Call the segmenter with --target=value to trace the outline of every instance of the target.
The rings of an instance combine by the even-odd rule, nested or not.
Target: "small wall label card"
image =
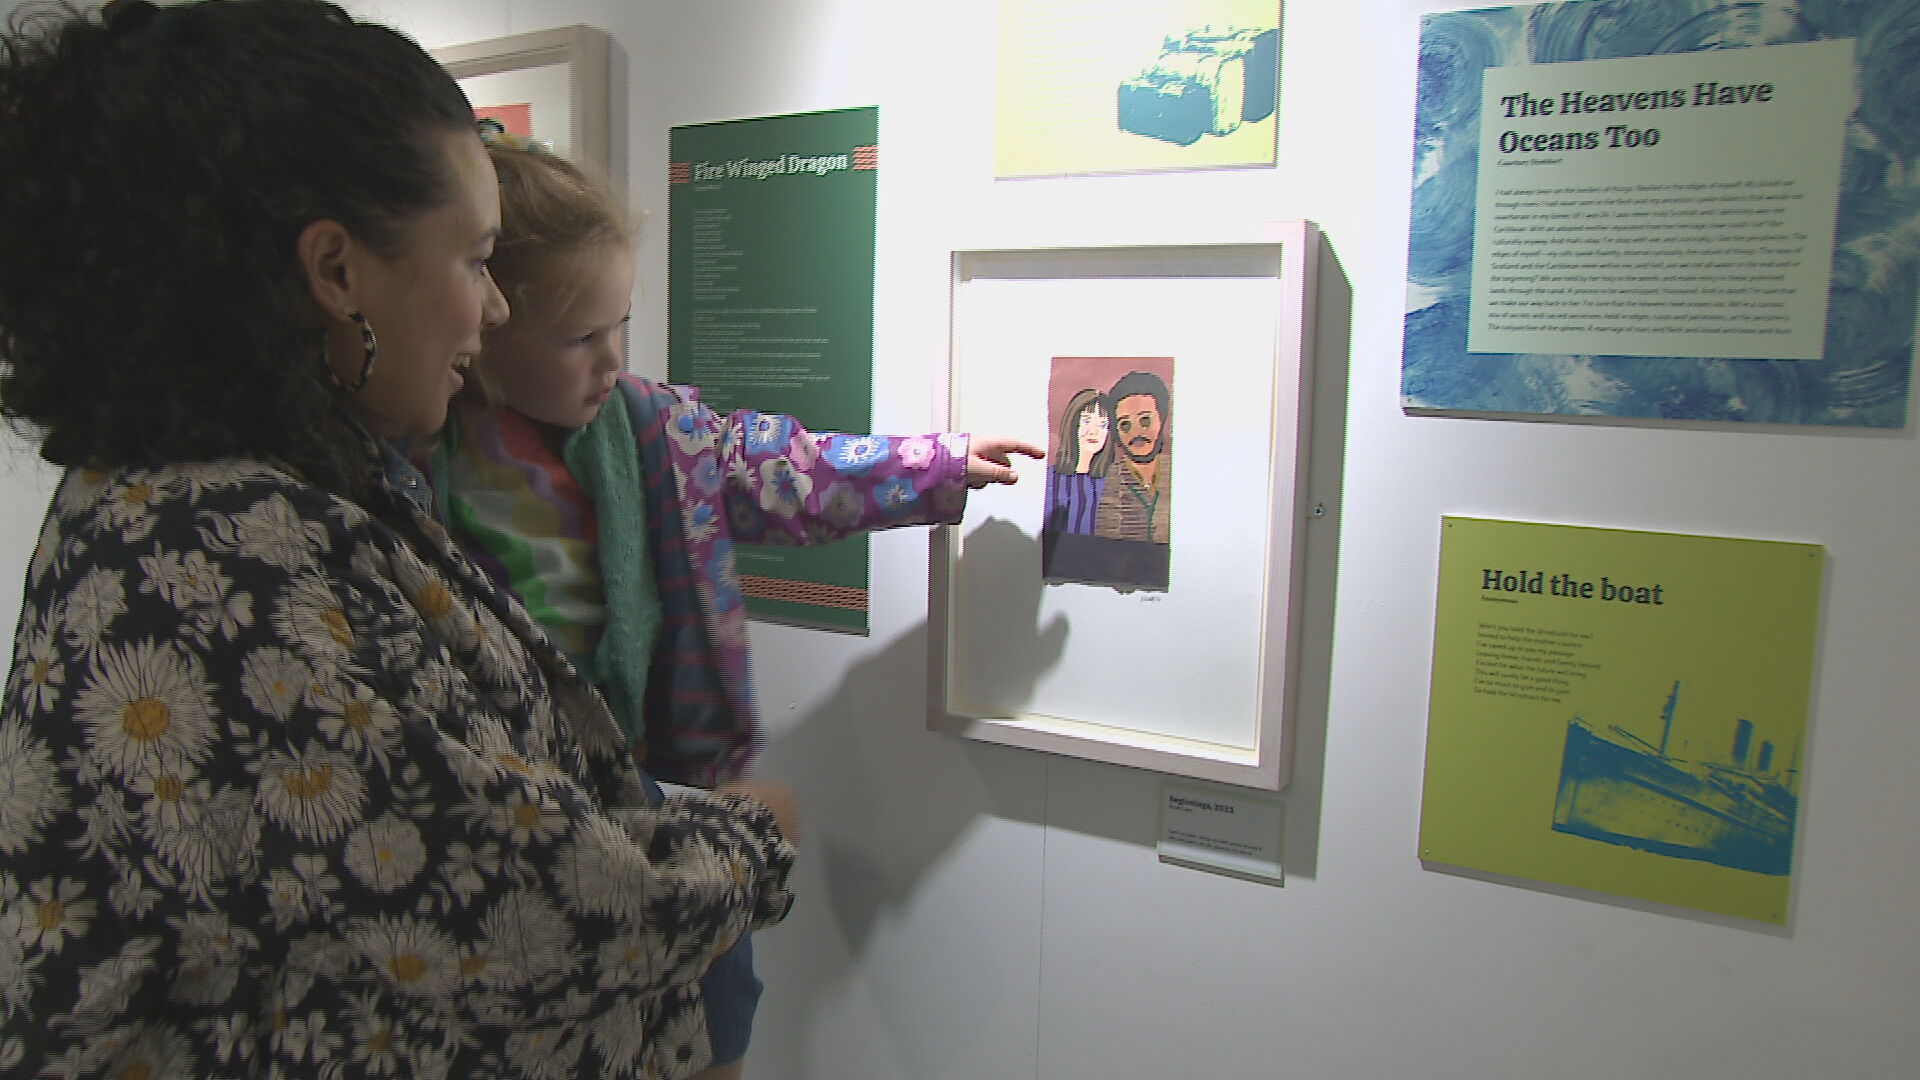
[[[1444,517],[1419,855],[1426,861],[1778,924],[1786,922],[1793,869],[1824,549],[1810,544]]]
[[[1920,0],[1888,0],[1870,5],[1808,0],[1779,20],[1748,4],[1670,4],[1636,8],[1577,0],[1427,15],[1422,21],[1402,390],[1405,409],[1446,413],[1603,416],[1674,420],[1899,427],[1906,423],[1920,261],[1910,240],[1906,162],[1920,130],[1910,76],[1912,43],[1920,32]]]
[[[1163,785],[1162,834],[1157,848],[1161,861],[1214,871],[1278,885],[1285,881],[1282,864],[1283,808],[1278,799],[1178,783]]]

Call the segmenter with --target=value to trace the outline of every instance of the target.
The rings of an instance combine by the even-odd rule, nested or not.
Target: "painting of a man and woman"
[[[1171,442],[1173,362],[1172,357],[1053,357],[1048,386],[1050,453],[1041,530],[1043,579],[1049,583],[1075,583],[1129,590],[1167,591],[1169,585],[1172,451]]]

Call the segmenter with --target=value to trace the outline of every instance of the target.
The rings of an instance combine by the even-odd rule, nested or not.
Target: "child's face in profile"
[[[581,427],[591,421],[613,392],[616,376],[624,369],[624,325],[629,315],[634,269],[630,251],[614,245],[587,262],[584,278],[561,311],[516,310],[507,326],[488,337],[481,361],[504,404],[537,421],[567,428]]]

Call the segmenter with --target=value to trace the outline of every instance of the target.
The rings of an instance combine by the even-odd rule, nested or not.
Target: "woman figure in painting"
[[[1105,395],[1089,387],[1076,392],[1062,411],[1055,437],[1055,450],[1047,476],[1043,532],[1049,533],[1093,534],[1096,514],[1111,461],[1111,408]]]
[[[770,786],[661,794],[642,783],[614,716],[513,597],[471,566],[431,518],[424,484],[399,449],[439,428],[483,337],[510,313],[487,268],[500,226],[498,182],[459,86],[413,42],[317,0],[232,0],[165,6],[114,0],[97,17],[68,7],[19,9],[0,38],[0,409],[38,434],[42,456],[66,468],[29,567],[0,728],[0,1072],[9,1076],[196,1076],[685,1078],[708,1064],[707,1005],[699,986],[715,956],[787,912],[793,818],[790,797]]]

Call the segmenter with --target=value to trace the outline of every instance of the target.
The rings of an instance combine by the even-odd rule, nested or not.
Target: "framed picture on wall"
[[[475,108],[476,117],[496,119],[508,132],[540,139],[560,155],[613,180],[609,68],[610,40],[606,32],[589,26],[577,25],[435,49],[432,55],[455,76]]]
[[[1302,528],[1306,519],[1310,329],[1317,230],[1296,221],[1247,234],[1127,246],[1055,245],[958,251],[953,255],[948,430],[1046,433],[1048,461],[1026,467],[1021,484],[974,492],[962,523],[935,531],[931,580],[932,672],[930,727],[972,738],[1270,791],[1285,785],[1286,724],[1293,699]]]

